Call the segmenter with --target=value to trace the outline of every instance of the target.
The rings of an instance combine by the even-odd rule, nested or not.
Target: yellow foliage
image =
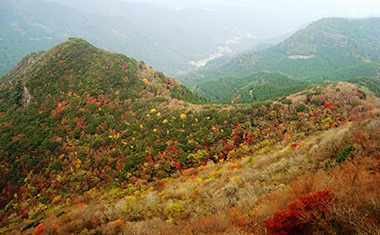
[[[62,177],[59,175],[57,175],[56,179],[59,183],[60,182],[62,181]]]
[[[159,112],[155,115],[158,117],[162,116],[161,115],[161,112]]]
[[[132,195],[128,196],[125,197],[125,198],[127,202],[133,202],[137,200],[136,196]]]
[[[161,122],[164,124],[168,123],[168,121],[169,120],[165,119]]]
[[[154,108],[153,107],[150,111],[150,113],[152,113],[156,112],[156,109]]]
[[[180,116],[181,119],[186,119],[187,115],[186,117],[186,114],[182,113]]]
[[[116,139],[120,138],[120,133],[118,133],[114,135],[109,135],[108,137],[112,139]]]
[[[150,83],[147,78],[143,78],[143,80],[144,84],[148,86],[149,84],[150,86]]]
[[[81,166],[81,162],[82,163],[80,159],[77,159],[77,161],[75,165],[78,170]]]
[[[59,201],[62,197],[62,195],[58,195],[54,197],[53,201]]]

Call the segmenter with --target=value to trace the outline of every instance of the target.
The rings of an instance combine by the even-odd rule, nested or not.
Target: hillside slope
[[[148,134],[140,130],[139,134],[133,134],[147,124],[152,132],[156,122],[162,122],[159,112],[151,112],[158,117],[150,122],[145,113],[162,105],[166,107],[182,105],[178,98],[194,102],[204,102],[204,100],[194,95],[176,81],[163,75],[142,63],[128,57],[98,49],[81,39],[72,38],[46,52],[33,54],[22,61],[19,66],[1,80],[0,108],[1,120],[1,159],[5,165],[1,172],[1,189],[7,191],[1,198],[2,205],[8,201],[10,193],[22,186],[26,186],[26,175],[41,175],[42,178],[30,176],[32,181],[39,181],[37,189],[51,186],[44,177],[44,173],[57,175],[65,166],[71,168],[74,161],[83,162],[93,160],[95,156],[100,157],[98,164],[102,164],[103,156],[136,155],[130,159],[130,168],[139,163],[145,157],[138,155],[151,145],[156,146],[147,140],[141,141],[143,145],[135,152],[132,142],[137,138],[142,139]],[[57,189],[62,190],[58,182]],[[28,190],[27,194],[35,194]]]
[[[229,77],[234,80],[234,84],[242,84],[239,86],[235,85],[228,88],[233,90],[232,94],[227,88],[222,89],[218,88],[218,92],[224,93],[228,97],[237,97],[239,89],[254,81],[256,72],[265,71],[275,73],[281,73],[290,77],[306,82],[343,81],[359,77],[365,77],[378,76],[380,65],[380,18],[356,19],[330,18],[326,18],[315,22],[303,29],[299,31],[283,42],[273,47],[260,51],[252,51],[241,55],[234,58],[229,61],[216,66],[212,66],[208,69],[204,69],[179,78],[185,85],[201,90],[207,90],[201,95],[218,100],[212,95],[212,87],[216,86]],[[249,99],[244,101],[249,103]],[[251,76],[251,80],[247,79]]]
[[[256,103],[249,105],[226,106],[206,104],[195,105],[204,101],[174,80],[131,58],[99,49],[80,39],[71,39],[45,52],[35,53],[26,58],[10,73],[1,80],[0,93],[0,155],[1,203],[0,213],[1,233],[48,234],[76,233],[105,234],[174,234],[231,233],[261,233],[265,229],[276,229],[269,220],[296,198],[310,197],[322,200],[338,197],[339,205],[330,203],[317,212],[310,211],[310,223],[304,223],[304,230],[368,232],[373,233],[378,227],[377,204],[371,204],[379,191],[370,186],[375,184],[378,175],[379,129],[379,100],[368,91],[348,83],[339,83],[311,88],[276,102]],[[338,175],[346,169],[345,177],[335,182],[328,181],[328,174]],[[355,205],[355,217],[344,216]],[[276,206],[270,203],[271,198],[281,198]],[[359,191],[368,201],[353,196]],[[307,174],[317,174],[316,181],[305,181],[313,177]],[[331,221],[335,221],[336,227],[325,227]],[[355,165],[358,176],[350,174]],[[334,208],[341,206],[342,210],[334,213]],[[331,217],[315,216],[323,213]],[[353,179],[351,186],[345,187]]]

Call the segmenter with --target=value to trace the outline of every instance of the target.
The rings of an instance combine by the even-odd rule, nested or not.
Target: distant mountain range
[[[17,64],[25,55],[38,50],[46,50],[59,43],[65,41],[70,37],[78,37],[83,38],[95,45],[113,51],[127,54],[139,60],[143,60],[152,66],[170,75],[176,75],[191,71],[215,58],[229,53],[252,48],[265,37],[273,37],[290,28],[294,28],[299,24],[299,20],[287,20],[285,16],[281,17],[276,17],[268,12],[257,9],[246,9],[237,7],[236,9],[224,8],[213,9],[197,8],[177,10],[166,7],[145,3],[134,3],[114,0],[110,1],[93,1],[85,0],[81,1],[13,0],[5,0],[1,3],[0,40],[0,75],[3,75]],[[275,19],[272,24],[261,24],[268,19]]]
[[[293,35],[278,45],[259,51],[254,50],[224,61],[220,59],[195,72],[177,78],[187,86],[192,87],[202,95],[213,100],[229,103],[234,100],[240,100],[240,102],[248,102],[269,98],[267,97],[253,97],[247,92],[256,93],[264,89],[266,94],[279,94],[277,89],[283,89],[282,96],[296,91],[283,86],[279,87],[278,81],[283,85],[286,75],[288,80],[288,85],[297,84],[299,89],[303,89],[305,84],[329,81],[344,81],[361,77],[378,77],[380,70],[380,18],[356,19],[332,18],[325,18],[311,24]],[[269,85],[265,88],[258,84],[258,79]],[[279,80],[267,79],[276,75]],[[266,71],[264,75],[259,71]],[[247,98],[241,98],[242,94]]]

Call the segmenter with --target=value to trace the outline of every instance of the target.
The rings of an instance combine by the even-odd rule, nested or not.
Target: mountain
[[[173,79],[132,58],[100,49],[81,39],[72,38],[47,51],[34,53],[26,57],[9,73],[1,79],[0,90],[0,209],[0,233],[5,234],[137,234],[240,234],[244,233],[263,234],[266,230],[276,234],[317,231],[347,234],[363,233],[376,234],[380,224],[376,202],[380,192],[377,183],[379,179],[379,126],[380,100],[365,88],[344,82],[317,85],[274,102],[256,102],[249,105],[237,105],[233,106],[209,104]],[[272,81],[269,74],[264,74],[268,82]]]
[[[202,96],[223,103],[248,103],[257,101],[274,100],[289,94],[295,93],[306,88],[311,85],[311,83],[295,79],[280,73],[273,73],[262,71],[248,76],[240,77],[232,75],[218,79],[217,81],[207,81],[197,85],[195,91]]]
[[[93,1],[75,1],[19,0],[5,0],[0,3],[1,18],[0,49],[0,75],[3,75],[17,64],[27,54],[40,50],[46,50],[59,43],[65,41],[70,37],[77,37],[82,38],[99,47],[109,50],[127,54],[139,60],[143,60],[158,69],[168,74],[175,75],[191,71],[212,58],[253,47],[264,37],[273,37],[285,30],[297,26],[298,22],[285,20],[286,17],[275,17],[271,14],[265,16],[265,12],[258,9],[245,9],[241,7],[233,10],[226,8],[209,9],[203,8],[182,9],[178,10],[163,6],[145,3],[136,3],[116,0],[108,1],[101,0]],[[273,25],[262,25],[262,22],[268,21],[267,18],[278,19]]]
[[[155,126],[164,120],[168,111],[162,108],[161,112],[152,111],[165,103],[166,107],[182,105],[178,98],[196,103],[204,101],[174,80],[144,64],[128,57],[98,49],[81,39],[73,38],[45,52],[34,53],[23,59],[18,66],[1,79],[0,109],[2,126],[1,131],[1,159],[10,169],[1,171],[1,190],[8,187],[7,194],[25,184],[25,177],[64,169],[65,162],[80,161],[94,161],[93,157],[127,155],[134,155],[133,140],[127,138],[142,138],[148,134],[141,130],[145,125],[153,135]],[[149,150],[156,152],[161,148],[145,139],[144,143],[137,147],[140,151],[149,145],[158,148]],[[136,157],[131,157],[128,169],[144,158],[136,153]],[[1,206],[6,200],[6,193],[1,199]],[[151,121],[148,114],[157,117]],[[139,129],[141,134],[134,134]],[[167,144],[155,143],[160,146]],[[44,185],[40,182],[38,188]]]
[[[238,91],[242,87],[248,85],[250,75],[253,83],[255,79],[255,73],[262,71],[274,73],[281,73],[292,78],[306,82],[340,81],[366,76],[376,76],[379,74],[380,62],[380,46],[379,42],[380,32],[380,18],[356,19],[332,18],[326,18],[317,21],[292,35],[292,36],[276,46],[260,51],[252,51],[238,56],[224,63],[208,67],[178,79],[188,86],[195,87],[200,90],[205,90],[232,76],[235,84],[242,84],[238,86],[229,87],[234,91]],[[229,97],[235,97],[239,95],[234,93],[230,93],[226,90],[217,90]],[[211,93],[203,93],[204,97],[209,97],[215,99]]]

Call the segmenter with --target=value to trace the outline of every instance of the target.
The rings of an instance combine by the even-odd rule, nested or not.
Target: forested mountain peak
[[[19,65],[2,79],[2,83],[8,83],[21,85],[30,91],[32,96],[40,102],[48,95],[56,99],[64,100],[68,93],[77,96],[102,96],[107,95],[111,99],[130,99],[135,98],[147,99],[159,96],[167,98],[174,98],[174,97],[192,100],[196,102],[201,100],[183,87],[178,82],[171,78],[166,77],[163,73],[157,72],[143,62],[139,62],[124,55],[110,52],[96,48],[83,39],[75,38],[70,38],[69,40],[54,47],[46,52],[40,52],[32,54],[23,59]]]
[[[161,120],[164,112],[170,113],[169,108],[180,111],[188,101],[197,103],[206,101],[197,96],[174,80],[155,70],[144,63],[120,54],[109,52],[95,47],[84,40],[76,38],[70,38],[69,40],[56,46],[45,52],[34,53],[24,58],[17,67],[1,79],[0,94],[1,143],[2,147],[0,151],[2,161],[11,161],[9,170],[1,171],[2,179],[0,185],[2,191],[5,187],[8,194],[23,184],[24,177],[32,172],[44,171],[54,162],[61,162],[71,153],[74,158],[87,156],[91,158],[95,155],[101,157],[95,153],[86,151],[109,151],[112,145],[109,141],[119,139],[122,131],[128,130],[128,137],[143,127],[151,115],[156,118],[154,122]],[[71,151],[78,146],[84,147],[83,151]],[[131,167],[140,164],[138,160],[130,163]],[[125,141],[119,143],[120,147],[126,145]],[[6,200],[4,196],[0,201],[2,205]],[[142,136],[148,134],[141,131]],[[63,169],[59,167],[54,170]],[[150,131],[156,128],[152,127]]]
[[[356,53],[360,54],[366,51],[359,51],[371,45],[374,47],[379,45],[380,31],[380,18],[355,19],[330,17],[321,19],[312,23],[305,28],[300,30],[280,44],[279,47],[285,50],[289,50],[289,53],[297,53],[301,55],[305,55],[315,53],[322,47],[332,46],[337,47],[344,47],[348,50],[352,50],[352,53]],[[300,44],[309,46],[311,50],[307,52],[306,48],[301,48]]]
[[[372,62],[378,63],[380,58],[379,56],[380,18],[356,19],[351,19],[331,17],[321,19],[298,31],[283,42],[273,47],[260,52],[253,51],[249,53],[239,56],[231,61],[227,66],[235,71],[242,69],[246,71],[265,69],[272,71],[280,71],[299,78],[317,80],[332,80],[347,79],[347,75],[343,71],[355,67],[368,65]],[[332,74],[340,78],[332,78]],[[330,78],[327,78],[327,73],[330,73]]]

